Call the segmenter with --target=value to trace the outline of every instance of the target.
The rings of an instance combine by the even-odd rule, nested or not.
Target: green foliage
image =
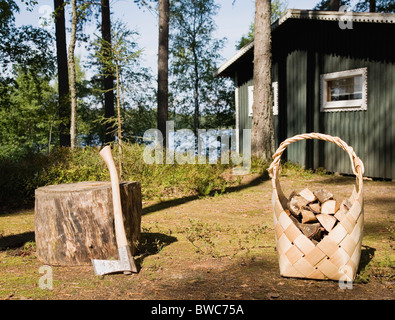
[[[156,110],[154,110],[155,98],[151,73],[149,69],[141,66],[141,55],[142,51],[138,46],[134,38],[139,35],[136,31],[128,29],[126,25],[118,20],[113,24],[112,41],[112,49],[102,38],[98,37],[90,44],[93,51],[89,65],[96,68],[97,74],[92,78],[91,104],[103,104],[103,92],[100,79],[105,75],[115,75],[118,68],[118,100],[120,108],[122,131],[122,138],[127,141],[132,142],[141,141],[141,138],[146,130],[152,128],[156,128]],[[92,108],[91,113],[95,115],[86,121],[94,131],[100,132],[96,135],[100,137],[99,141],[104,141],[104,135],[99,129],[104,121],[112,121],[114,125],[114,133],[117,129],[117,119],[106,119],[100,114]],[[115,80],[113,91],[117,88]],[[92,144],[93,138],[87,144]],[[89,136],[94,137],[93,132]]]
[[[395,1],[393,0],[376,0],[376,4],[375,5],[376,7],[375,12],[391,13],[395,12]],[[360,0],[352,7],[352,11],[359,12],[369,12],[370,4],[370,0]],[[330,8],[330,0],[322,0],[313,8],[316,10],[329,10]],[[340,2],[340,6],[345,5],[351,7],[351,1],[349,0],[343,0],[341,1]]]
[[[67,148],[55,148],[50,154],[36,153],[31,152],[26,154],[18,159],[12,159],[0,158],[0,203],[4,205],[22,205],[31,203],[34,198],[34,190],[40,186],[85,181],[106,181],[110,179],[108,171],[99,154],[99,149],[94,147],[76,148],[73,152]],[[221,175],[230,166],[217,164],[192,165],[168,164],[148,164],[144,162],[143,157],[144,146],[136,144],[123,144],[123,180],[130,181],[140,181],[142,185],[142,192],[145,199],[173,197],[183,195],[200,195],[205,196],[214,191],[223,192],[228,183]],[[118,160],[117,145],[112,152],[116,163]]]
[[[249,27],[249,31],[248,31],[247,35],[243,35],[239,42],[235,45],[236,50],[240,50],[240,49],[248,44],[254,40],[255,28],[255,24],[256,23],[252,22]]]
[[[56,95],[55,88],[50,84],[50,80],[46,77],[29,70],[25,72],[22,67],[17,66],[15,69],[16,76],[14,81],[9,82],[9,84],[3,83],[4,94],[0,98],[0,145],[2,146],[0,150],[0,157],[15,157],[29,151],[35,151],[48,150],[55,137],[55,132],[54,128],[57,124],[56,115]]]
[[[219,52],[224,47],[225,39],[214,39],[213,35],[216,29],[214,18],[219,8],[213,0],[176,0],[172,3],[171,10],[170,57],[170,88],[171,96],[169,105],[170,117],[176,120],[176,128],[183,128],[196,129],[194,119],[199,118],[201,123],[200,127],[211,128],[230,128],[234,122],[234,112],[233,85],[226,79],[213,76],[221,59]]]
[[[56,135],[53,129],[56,124],[55,103],[55,91],[50,82],[55,70],[55,61],[53,49],[53,39],[50,33],[43,29],[30,26],[16,27],[15,23],[14,12],[19,12],[19,8],[14,0],[0,1],[0,57],[1,61],[0,72],[0,157],[18,157],[27,152],[38,151],[48,149]],[[28,3],[33,4],[33,0]]]
[[[80,149],[75,152],[71,152],[68,148],[56,148],[49,154],[35,153],[31,152],[24,155],[17,159],[12,159],[0,158],[0,203],[4,205],[18,206],[23,205],[30,204],[34,198],[34,190],[38,187],[51,184],[68,183],[82,181],[99,180],[107,177],[107,171],[96,149],[90,148]]]
[[[378,279],[383,282],[389,281],[388,282],[394,281],[395,277],[395,264],[393,260],[390,255],[386,253],[383,258],[379,260],[374,258],[357,274],[356,281],[358,283],[367,283],[373,278]]]
[[[286,1],[276,0],[272,0],[271,3],[271,22],[273,23],[283,15],[286,11],[288,6],[288,2]],[[250,25],[247,35],[243,35],[239,42],[235,46],[237,50],[239,50],[243,47],[249,43],[254,40],[255,28],[255,24],[253,21]]]
[[[321,2],[317,3],[317,5],[312,9],[317,10],[330,10],[330,0],[321,0]],[[341,0],[339,6],[345,5],[349,6],[350,4],[350,0]]]

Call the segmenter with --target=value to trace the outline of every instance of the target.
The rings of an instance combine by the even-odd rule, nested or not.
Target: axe
[[[118,174],[116,168],[112,155],[110,146],[106,146],[100,151],[100,155],[106,164],[110,173],[112,193],[114,217],[115,231],[117,246],[118,248],[119,260],[102,260],[92,259],[95,275],[101,275],[118,272],[122,272],[126,274],[130,274],[133,272],[137,272],[137,270],[126,236],[123,220]]]

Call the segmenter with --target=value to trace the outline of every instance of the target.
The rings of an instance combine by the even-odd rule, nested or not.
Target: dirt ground
[[[293,300],[298,299],[343,300],[371,300],[382,299],[393,300],[395,296],[395,182],[364,180],[364,197],[365,221],[364,236],[359,273],[352,287],[341,288],[338,282],[284,278],[280,276],[275,248],[271,201],[271,181],[258,175],[250,175],[242,185],[230,189],[224,194],[201,198],[193,196],[159,202],[143,202],[142,232],[137,261],[139,272],[131,275],[115,274],[98,277],[94,275],[92,266],[79,266],[67,267],[53,266],[49,269],[40,268],[44,264],[35,257],[34,228],[34,214],[33,209],[0,214],[0,299],[14,300],[19,299],[56,300],[83,299],[181,300]],[[288,174],[284,171],[281,184],[287,196],[292,190],[300,190],[305,187],[316,188],[325,187],[341,199],[351,195],[354,178],[335,175],[322,175]],[[48,274],[48,270],[52,273],[52,287],[43,277]]]

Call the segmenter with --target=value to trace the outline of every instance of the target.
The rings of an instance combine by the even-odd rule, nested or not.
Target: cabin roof
[[[272,31],[276,29],[290,19],[307,20],[332,21],[351,21],[361,23],[372,23],[395,24],[395,14],[391,13],[381,13],[359,12],[349,12],[306,10],[294,9],[290,9],[285,12],[286,13],[272,24]],[[223,76],[231,76],[234,72],[236,68],[246,60],[253,60],[253,56],[254,40],[239,50],[229,59],[218,68],[214,73],[214,77]]]

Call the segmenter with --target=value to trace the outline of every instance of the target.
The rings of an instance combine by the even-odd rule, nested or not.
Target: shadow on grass
[[[325,175],[321,181],[320,179],[320,183],[324,184],[335,185],[348,185],[353,186],[351,185],[355,184],[356,179],[354,175],[347,175],[341,174],[343,175],[337,175],[330,173],[328,173],[326,177]]]
[[[175,237],[160,233],[154,233],[142,232],[141,235],[140,241],[137,247],[137,253],[135,261],[138,269],[140,271],[143,260],[147,257],[158,253],[165,247],[179,240]]]
[[[373,259],[376,249],[365,245],[362,245],[361,250],[360,262],[359,264],[357,273],[359,273],[366,268],[366,267],[370,262]]]
[[[202,197],[198,195],[191,195],[193,196],[188,196],[180,198],[168,200],[153,204],[143,208],[142,213],[143,216],[151,213],[180,205],[184,204],[188,202],[196,200]],[[269,176],[266,172],[254,178],[247,183],[238,185],[238,186],[227,187],[222,194],[226,194],[240,191],[244,189],[259,185],[261,183],[264,181],[269,180]],[[215,190],[206,196],[210,197],[214,196],[217,192]]]
[[[0,251],[5,251],[9,249],[14,249],[18,248],[23,247],[25,243],[33,241],[35,241],[35,233],[32,231],[28,232],[27,232],[19,234],[4,236],[4,237],[0,236]]]

